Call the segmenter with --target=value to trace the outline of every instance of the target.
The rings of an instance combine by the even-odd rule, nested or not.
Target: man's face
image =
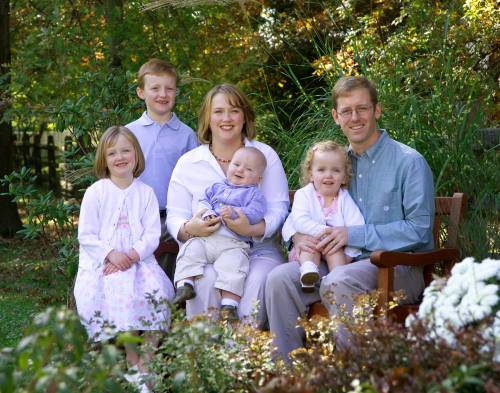
[[[340,97],[337,101],[337,109],[332,109],[332,114],[336,124],[340,126],[348,139],[354,151],[359,155],[373,145],[378,139],[380,135],[377,130],[376,121],[381,115],[381,106],[379,103],[373,106],[369,93],[366,89],[358,89],[351,92],[348,96]],[[351,116],[341,116],[340,114],[347,110],[352,110]],[[367,109],[365,113],[359,114],[355,109]]]

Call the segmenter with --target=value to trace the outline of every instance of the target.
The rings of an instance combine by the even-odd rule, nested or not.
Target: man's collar
[[[166,123],[168,127],[172,129],[177,131],[180,127],[180,123],[181,123],[177,116],[172,111],[172,116],[171,120],[167,123]],[[145,126],[149,126],[157,122],[153,120],[147,115],[147,111],[145,111],[139,120],[141,125]]]
[[[361,154],[361,156],[366,155],[369,161],[373,164],[375,164],[379,157],[382,153],[386,145],[389,143],[390,139],[385,129],[378,129],[381,135],[375,143],[369,148]],[[355,153],[350,144],[348,151],[351,157],[357,157],[356,153]]]

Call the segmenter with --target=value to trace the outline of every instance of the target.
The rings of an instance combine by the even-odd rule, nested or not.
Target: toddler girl
[[[291,212],[282,229],[283,238],[286,242],[296,233],[307,234],[314,237],[321,231],[328,227],[341,226],[364,225],[364,219],[359,209],[347,191],[352,171],[352,162],[345,148],[332,141],[324,141],[316,144],[309,149],[302,164],[302,170],[301,185],[305,186],[296,192]],[[361,254],[361,250],[349,247],[345,247],[332,255],[323,255],[318,250],[312,254],[301,250],[292,249],[289,254],[289,262],[298,261],[300,265],[302,292],[311,293],[315,290],[314,284],[319,280],[319,266],[321,258],[325,258],[330,272],[337,267],[351,262],[352,258]]]
[[[171,301],[174,293],[171,282],[157,263],[153,254],[158,246],[161,232],[158,203],[152,188],[136,179],[145,169],[145,159],[136,137],[125,127],[112,126],[103,134],[95,158],[94,171],[98,181],[87,189],[82,202],[78,230],[78,239],[80,244],[79,267],[74,292],[79,315],[91,338],[97,341],[110,337],[114,333],[102,329],[102,320],[114,326],[114,332],[129,331],[136,335],[141,331],[147,331],[144,335],[145,342],[157,346],[153,331],[168,330],[170,312],[165,300]],[[126,380],[139,383],[141,392],[149,392],[148,387],[142,381],[141,375],[145,372],[144,363],[151,358],[151,354],[144,350],[140,356],[131,348],[125,347],[127,358],[130,366],[139,373],[126,374]],[[155,308],[148,299],[149,295],[160,303]]]

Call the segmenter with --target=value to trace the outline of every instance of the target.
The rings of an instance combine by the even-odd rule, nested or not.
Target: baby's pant
[[[214,286],[218,289],[227,291],[242,297],[244,284],[249,271],[249,260],[250,244],[241,240],[213,234],[212,234],[207,237],[197,237],[189,239],[181,249],[178,255],[174,280],[175,283],[186,278],[203,276],[204,270],[207,263],[213,263],[215,271],[217,272],[217,279]]]

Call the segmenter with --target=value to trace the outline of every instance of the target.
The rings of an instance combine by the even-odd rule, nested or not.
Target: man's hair
[[[337,110],[338,100],[339,98],[349,96],[352,91],[360,89],[366,89],[370,95],[371,101],[374,106],[378,103],[378,96],[376,83],[362,76],[347,76],[339,79],[334,86],[332,90],[332,97],[333,109]]]
[[[255,120],[256,116],[252,105],[245,94],[236,86],[228,83],[216,86],[209,91],[205,97],[204,101],[199,113],[198,120],[198,138],[201,144],[207,144],[212,142],[212,132],[210,128],[210,115],[212,103],[214,96],[218,94],[223,94],[228,103],[235,107],[241,108],[244,114],[245,123],[243,124],[242,135],[252,141],[257,135],[257,131],[255,125]]]
[[[106,130],[102,136],[96,153],[94,165],[94,173],[97,179],[104,179],[110,177],[110,173],[106,163],[106,155],[107,149],[115,145],[118,138],[121,135],[125,136],[131,143],[135,151],[135,157],[136,165],[133,172],[134,179],[135,178],[139,177],[145,169],[145,158],[139,143],[135,135],[128,129],[122,126],[112,126]]]
[[[254,147],[243,147],[239,149],[234,153],[233,158],[235,157],[237,153],[243,150],[244,151],[248,151],[254,158],[255,156],[255,160],[259,165],[259,169],[263,170],[260,172],[261,177],[267,166],[267,160],[264,154],[258,149]]]
[[[167,61],[158,59],[152,59],[146,63],[142,65],[138,73],[138,86],[142,91],[145,86],[145,76],[148,75],[162,76],[167,75],[175,78],[177,83],[179,78],[179,74],[172,64]]]

